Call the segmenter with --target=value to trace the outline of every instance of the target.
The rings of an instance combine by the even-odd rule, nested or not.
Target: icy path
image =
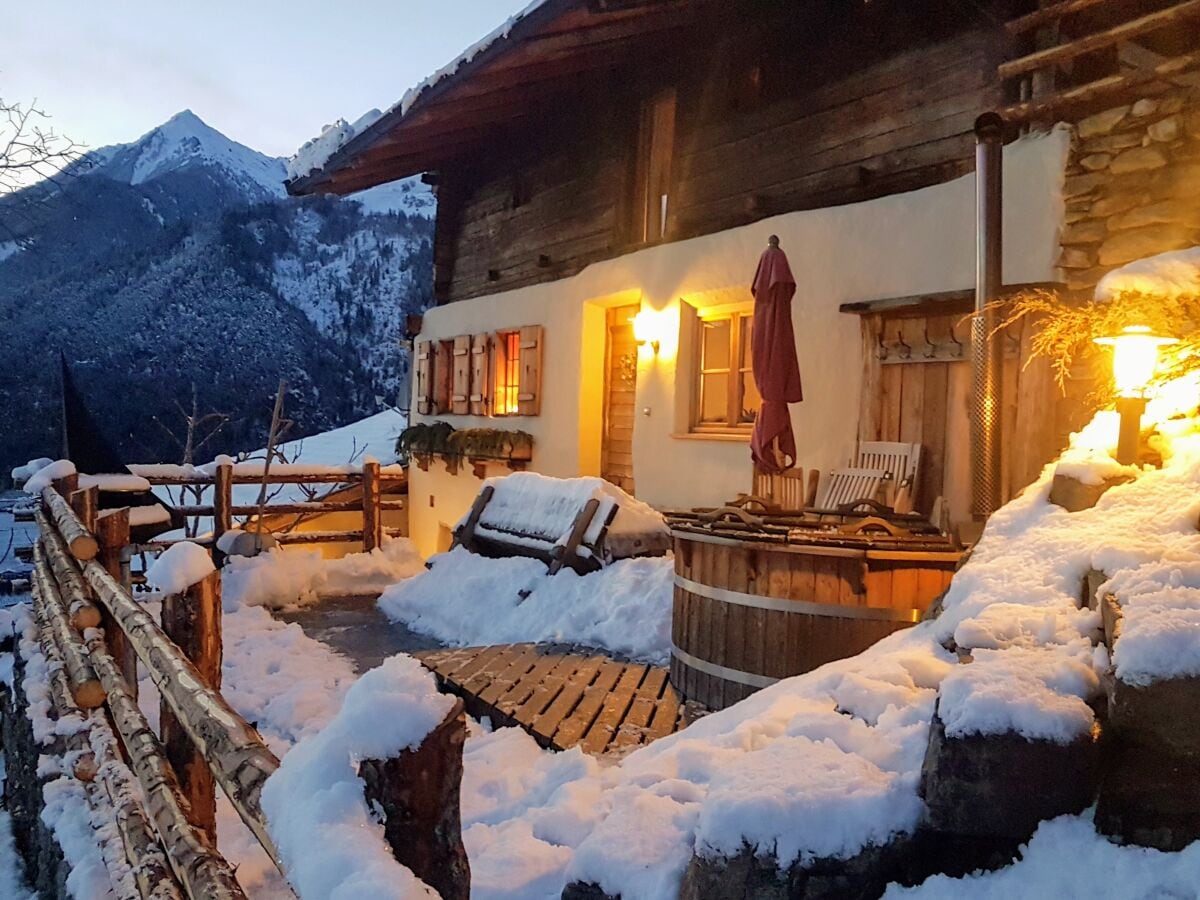
[[[313,605],[299,609],[279,611],[274,614],[282,622],[298,624],[307,636],[350,660],[359,675],[377,666],[388,657],[400,652],[411,653],[422,650],[437,649],[446,645],[435,638],[415,633],[401,622],[390,622],[373,600],[356,597],[324,599]]]

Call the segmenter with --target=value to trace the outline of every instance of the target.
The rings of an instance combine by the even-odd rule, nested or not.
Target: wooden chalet
[[[801,466],[825,472],[848,461],[860,440],[921,444],[915,507],[928,515],[938,501],[952,525],[970,528],[972,513],[970,313],[976,303],[976,119],[989,111],[1003,117],[1003,267],[997,294],[1036,284],[1087,292],[1107,270],[1135,258],[1196,242],[1197,108],[1194,92],[1200,35],[1199,0],[979,0],[886,0],[796,3],[778,0],[544,0],[409,95],[315,170],[289,183],[292,194],[349,193],[419,172],[436,189],[435,298],[415,339],[414,421],[501,434],[516,429],[533,437],[531,468],[552,475],[601,474],[657,506],[716,505],[752,488],[747,439],[758,401],[750,371],[749,286],[758,255],[776,233],[798,279],[793,318],[806,399],[792,408]],[[1023,326],[1000,336],[999,495],[1004,500],[1031,480],[1081,418],[1084,380],[1062,395],[1042,365],[1024,366],[1031,334]],[[424,553],[444,548],[485,474],[503,472],[504,454],[444,466],[431,451],[411,473],[411,533]]]

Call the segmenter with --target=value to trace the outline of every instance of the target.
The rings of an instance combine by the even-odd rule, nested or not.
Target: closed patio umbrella
[[[752,372],[762,400],[751,437],[751,454],[758,468],[766,473],[778,473],[794,465],[796,460],[796,447],[787,404],[802,401],[801,381],[792,326],[791,303],[796,287],[786,255],[780,248],[778,236],[772,235],[759,261],[751,289],[755,301],[752,325]]]

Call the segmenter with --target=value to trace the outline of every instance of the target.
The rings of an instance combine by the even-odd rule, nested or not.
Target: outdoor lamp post
[[[1113,348],[1113,374],[1117,394],[1116,407],[1120,417],[1120,425],[1116,460],[1123,465],[1136,463],[1141,417],[1146,407],[1146,389],[1155,372],[1160,347],[1175,343],[1176,339],[1153,334],[1149,326],[1127,326],[1117,335],[1096,338],[1095,343]]]

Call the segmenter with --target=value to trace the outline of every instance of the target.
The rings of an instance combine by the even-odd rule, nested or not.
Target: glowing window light
[[[1128,326],[1119,335],[1097,338],[1095,343],[1113,347],[1113,373],[1117,395],[1123,397],[1142,397],[1154,375],[1158,363],[1159,351],[1162,346],[1177,343],[1176,339],[1153,334],[1148,326]]]
[[[498,334],[498,343],[500,351],[496,366],[495,415],[513,415],[519,413],[520,375],[520,332],[513,331]]]

